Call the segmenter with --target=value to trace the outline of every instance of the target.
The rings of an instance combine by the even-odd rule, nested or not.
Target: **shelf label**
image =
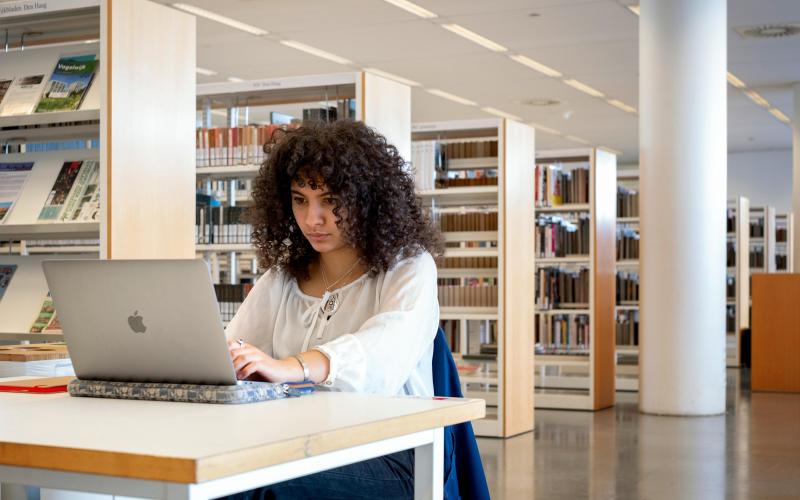
[[[99,0],[19,0],[15,1],[0,3],[0,18],[5,17],[23,16],[90,7],[99,6]]]

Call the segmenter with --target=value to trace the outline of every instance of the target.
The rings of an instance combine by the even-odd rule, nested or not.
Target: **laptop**
[[[236,385],[237,380],[229,353],[216,297],[208,267],[202,260],[47,260],[42,264],[76,374],[79,379],[94,380],[225,385]]]

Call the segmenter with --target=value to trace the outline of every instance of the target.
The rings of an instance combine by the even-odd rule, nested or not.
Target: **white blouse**
[[[437,269],[430,253],[424,252],[417,256],[400,261],[389,270],[376,276],[363,275],[355,281],[334,291],[338,305],[332,313],[324,311],[329,297],[318,298],[303,294],[293,276],[272,269],[259,279],[226,329],[227,339],[242,339],[276,358],[284,358],[313,348],[320,351],[330,359],[330,374],[322,385],[333,390],[390,395],[404,394],[433,397],[432,372],[431,365],[434,340],[439,322],[439,309],[437,295]]]

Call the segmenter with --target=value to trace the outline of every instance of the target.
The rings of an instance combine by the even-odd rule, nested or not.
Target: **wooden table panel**
[[[753,391],[800,393],[800,274],[755,274],[752,278],[752,369],[751,386]]]

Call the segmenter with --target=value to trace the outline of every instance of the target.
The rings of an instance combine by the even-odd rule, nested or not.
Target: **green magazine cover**
[[[86,94],[96,72],[98,62],[95,55],[78,56],[66,57],[59,59],[42,96],[34,112],[70,111],[78,109]]]

